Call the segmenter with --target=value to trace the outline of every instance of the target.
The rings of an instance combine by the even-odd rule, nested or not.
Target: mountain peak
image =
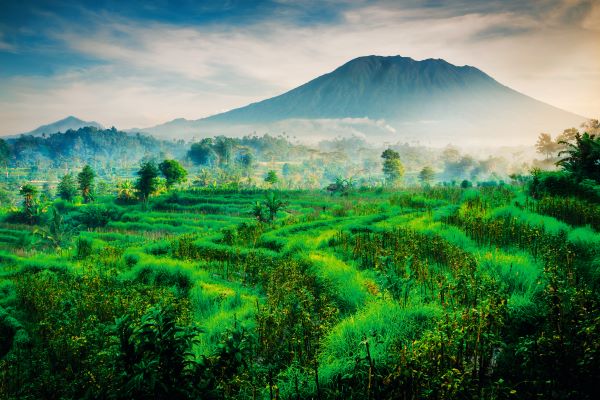
[[[29,132],[25,133],[25,135],[40,136],[44,134],[48,134],[47,135],[59,132],[64,132],[70,129],[76,130],[80,128],[89,126],[94,127],[98,129],[104,129],[102,125],[94,121],[85,121],[78,118],[74,116],[70,115],[60,120],[53,122],[49,124],[43,125]]]
[[[460,97],[478,101],[485,91],[506,94],[506,88],[478,69],[471,67],[459,67],[440,59],[429,59],[418,61],[410,57],[370,55],[353,59],[334,70],[280,96],[208,118],[213,121],[262,122],[293,118],[357,118],[368,117],[374,119],[396,120],[401,119],[431,119],[431,110],[436,113],[445,112],[445,104],[451,97]],[[422,104],[428,104],[434,107],[423,108]]]
[[[200,120],[187,123],[193,132],[198,126],[209,127],[218,132],[228,125],[249,129],[282,129],[289,132],[296,126],[298,136],[309,135],[315,124],[324,124],[323,130],[328,131],[334,126],[343,126],[343,130],[349,134],[370,135],[368,130],[347,125],[352,121],[378,127],[380,136],[389,141],[394,134],[397,139],[410,137],[419,140],[435,137],[460,143],[463,139],[480,143],[510,139],[516,142],[533,142],[540,131],[553,131],[579,125],[585,118],[538,101],[501,84],[479,69],[470,65],[458,66],[441,59],[431,58],[420,60],[398,55],[392,56],[369,55],[352,59],[334,70],[278,96]],[[149,131],[166,132],[175,127],[172,123]],[[186,128],[179,122],[176,126],[180,132]]]

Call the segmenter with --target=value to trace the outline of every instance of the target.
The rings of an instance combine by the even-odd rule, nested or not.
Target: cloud
[[[454,64],[476,66],[506,85],[554,105],[585,115],[594,116],[600,108],[600,30],[600,9],[597,3],[588,1],[555,0],[546,2],[490,2],[460,1],[444,6],[430,1],[394,2],[364,2],[334,1],[301,3],[279,0],[269,17],[234,24],[227,22],[196,23],[125,17],[104,11],[88,10],[83,21],[75,23],[68,17],[53,14],[45,16],[52,20],[44,34],[58,50],[94,60],[95,66],[71,65],[70,70],[46,78],[18,77],[0,78],[4,93],[0,95],[3,134],[31,129],[33,123],[44,123],[71,114],[124,128],[153,125],[179,117],[195,119],[279,94],[333,69],[355,57],[372,54],[409,56],[416,59],[443,58]],[[306,24],[309,10],[317,3],[325,17]]]
[[[15,49],[13,45],[4,40],[4,35],[1,31],[0,33],[0,51],[12,51]]]

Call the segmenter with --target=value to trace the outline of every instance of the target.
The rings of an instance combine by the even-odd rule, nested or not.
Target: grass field
[[[151,311],[161,307],[174,310],[176,324],[183,330],[194,328],[185,360],[199,363],[192,381],[205,383],[194,389],[205,398],[517,398],[590,396],[599,368],[600,315],[597,310],[600,269],[599,207],[572,199],[548,198],[537,201],[527,197],[521,187],[507,185],[488,188],[444,188],[352,191],[348,196],[332,196],[322,191],[284,191],[279,194],[286,203],[272,223],[261,223],[251,216],[252,205],[265,199],[264,191],[197,190],[165,194],[151,200],[148,210],[137,204],[121,205],[102,197],[93,205],[58,204],[63,223],[47,236],[28,225],[0,222],[0,398],[145,398],[145,381],[163,376],[159,366],[128,370],[118,363],[127,352],[117,319],[127,315],[133,328],[141,330]],[[86,208],[114,208],[111,218],[95,227],[71,229]],[[169,380],[171,394],[180,381]],[[170,373],[190,371],[188,365]],[[60,244],[47,238],[61,236]]]

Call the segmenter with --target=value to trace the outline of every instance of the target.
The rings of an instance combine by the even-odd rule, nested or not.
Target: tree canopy
[[[140,200],[145,204],[147,203],[149,198],[158,188],[158,181],[159,171],[156,165],[153,161],[149,161],[142,164],[138,172],[137,171],[138,178],[135,185],[140,197]]]
[[[389,184],[394,185],[400,181],[404,174],[404,167],[400,160],[399,153],[391,149],[388,149],[383,152],[381,156],[384,160],[383,165],[383,172],[386,179]]]
[[[568,147],[559,153],[559,157],[566,153],[567,156],[558,161],[556,164],[574,175],[578,180],[591,179],[600,182],[600,137],[586,133],[582,135],[577,132],[574,143],[566,142],[559,142]]]
[[[93,192],[94,188],[94,181],[96,174],[94,170],[87,164],[78,175],[77,179],[82,196],[84,200],[84,203],[88,203],[94,200],[94,196]]]
[[[174,185],[183,182],[186,178],[188,173],[181,165],[178,161],[166,159],[157,166],[164,177],[165,177],[166,181],[167,188],[170,188]]]
[[[77,194],[77,185],[73,174],[69,173],[63,176],[60,181],[57,187],[57,193],[60,198],[66,201],[73,201],[73,200]]]

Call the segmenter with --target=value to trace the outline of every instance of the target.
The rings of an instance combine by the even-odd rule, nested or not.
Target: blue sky
[[[448,2],[425,0],[389,1],[310,0],[220,1],[66,1],[0,0],[0,135],[22,132],[69,115],[123,128],[146,127],[180,117],[195,119],[279,94],[331,70],[355,57],[371,54],[409,56],[416,59],[441,58],[458,65],[474,65],[508,86],[544,101],[585,116],[598,118],[600,111],[600,0],[488,1],[463,0]]]

